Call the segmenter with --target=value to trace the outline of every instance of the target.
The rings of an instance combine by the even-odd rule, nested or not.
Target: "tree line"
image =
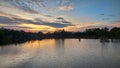
[[[86,29],[85,31],[81,32],[68,32],[64,30],[56,31],[55,32],[46,34],[46,38],[48,35],[48,39],[49,37],[54,38],[85,38],[98,39],[106,38],[109,39],[120,39],[120,28],[116,27],[113,28],[109,30],[109,29],[105,27],[106,28],[100,28],[102,29],[98,28]]]
[[[20,31],[16,30],[8,29],[1,28],[0,31],[0,44],[4,44],[15,43],[19,43],[31,40],[39,39],[43,39],[42,38],[43,33],[42,32],[34,33],[30,32]]]
[[[83,38],[98,39],[105,39],[103,38],[107,39],[105,38],[110,39],[120,39],[120,28],[116,27],[115,27],[111,29],[109,29],[105,27],[106,28],[100,28],[102,29],[98,28],[86,29],[85,31],[81,32],[70,32],[63,30],[56,31],[52,33],[49,32],[45,34],[41,32],[36,33],[28,32],[20,31],[16,30],[8,29],[1,28],[0,31],[0,44],[13,43],[24,42],[30,40],[40,39],[51,38],[80,38],[78,39]]]

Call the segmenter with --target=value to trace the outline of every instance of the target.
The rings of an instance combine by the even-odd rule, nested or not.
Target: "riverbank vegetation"
[[[115,27],[111,29],[109,29],[105,27],[106,28],[101,28],[101,29],[99,28],[87,29],[83,32],[70,32],[63,30],[56,31],[52,33],[49,32],[45,34],[41,32],[36,33],[28,32],[21,31],[8,29],[2,28],[0,30],[0,44],[14,43],[17,42],[17,43],[20,42],[26,42],[24,41],[39,39],[39,40],[41,39],[52,38],[56,38],[54,39],[59,38],[77,38],[82,39],[80,38],[93,39],[120,39],[120,28],[116,27]]]

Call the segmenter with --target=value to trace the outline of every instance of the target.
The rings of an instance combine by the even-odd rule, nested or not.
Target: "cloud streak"
[[[73,6],[71,5],[67,6],[63,5],[65,6],[60,6],[59,9],[65,11],[69,10],[73,10]]]
[[[11,2],[10,1],[11,5],[15,6],[15,7],[28,12],[33,13],[39,13],[39,8],[42,7],[46,8],[46,5],[45,7],[44,2],[47,0],[10,0]]]
[[[66,20],[65,19],[61,17],[58,17],[56,18],[58,23],[59,22],[66,24],[71,24],[71,22]]]
[[[70,25],[72,24],[67,23],[69,24],[67,24],[56,22],[49,22],[43,21],[39,19],[39,21],[35,21],[37,22],[30,20],[28,20],[20,18],[11,18],[3,16],[0,16],[0,23],[3,24],[10,24],[8,25],[17,24],[15,25],[23,23],[29,24],[42,25],[48,26],[56,28],[62,28]]]
[[[115,21],[111,24],[110,25],[110,26],[119,27],[120,27],[120,20],[116,21]]]
[[[66,11],[69,10],[67,11],[72,10],[73,10],[73,5],[71,4],[73,4],[72,0],[62,0],[62,5],[58,8],[61,10]]]

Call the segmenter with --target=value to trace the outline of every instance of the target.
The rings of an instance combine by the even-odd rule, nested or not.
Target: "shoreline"
[[[111,38],[113,39],[109,38],[104,39],[96,38],[46,38],[42,39],[34,39],[21,41],[16,41],[8,42],[4,42],[0,43],[0,46],[5,46],[13,44],[19,44],[31,41],[38,40],[53,39],[79,39],[77,40],[81,41],[81,39],[86,39],[93,40],[91,39],[101,40],[99,41],[104,43],[111,42],[115,42],[116,39],[118,43],[119,41],[120,43],[120,39],[116,38],[118,39],[114,38],[115,39]]]

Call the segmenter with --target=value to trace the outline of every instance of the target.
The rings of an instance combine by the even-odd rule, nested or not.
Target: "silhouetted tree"
[[[115,27],[111,29],[110,32],[110,37],[113,38],[120,38],[120,28],[116,27]]]
[[[52,38],[97,38],[104,39],[113,38],[111,39],[116,38],[114,39],[119,38],[120,40],[120,28],[116,27],[115,27],[110,30],[109,29],[105,27],[105,28],[100,29],[100,28],[87,29],[83,32],[70,32],[63,30],[61,30],[53,32],[54,33],[49,32],[45,34],[41,33],[43,32],[34,33],[21,31],[8,29],[1,28],[0,31],[0,44],[8,43],[21,42],[31,40],[37,39]]]

